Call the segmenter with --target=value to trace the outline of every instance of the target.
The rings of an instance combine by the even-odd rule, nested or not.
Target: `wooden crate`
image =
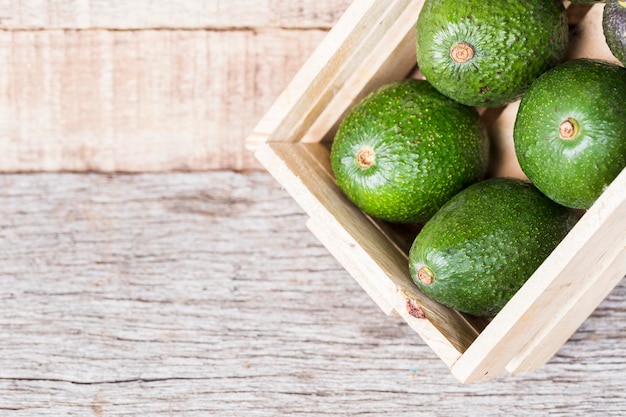
[[[330,168],[329,144],[346,111],[368,93],[384,83],[407,77],[420,77],[415,60],[414,27],[424,0],[355,0],[247,139],[247,146],[254,150],[256,157],[310,216],[308,227],[357,281],[386,314],[399,314],[448,366],[458,380],[465,383],[493,378],[504,370],[515,373],[537,369],[550,359],[622,278],[626,272],[626,169],[609,187],[569,234],[497,316],[491,320],[469,317],[430,300],[417,290],[408,272],[407,253],[416,231],[374,221],[351,204],[336,185]],[[606,46],[600,25],[603,5],[570,5],[565,1],[572,28],[568,58],[590,57],[616,61]],[[488,126],[495,151],[490,172],[495,176],[523,176],[515,157],[512,141],[512,128],[519,103],[513,103],[502,109],[490,109],[481,113]]]

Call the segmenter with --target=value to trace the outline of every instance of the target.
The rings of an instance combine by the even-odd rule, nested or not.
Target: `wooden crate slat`
[[[381,85],[404,78],[416,67],[415,33],[414,26],[423,2],[414,2],[409,4],[394,24],[397,29],[388,31],[371,50],[354,71],[351,76],[339,85],[336,79],[331,88],[333,92],[332,99],[325,107],[308,130],[301,136],[301,142],[319,142],[329,135],[329,131],[332,135],[349,109],[371,91]]]
[[[527,179],[520,166],[515,153],[513,137],[513,128],[520,101],[508,104],[493,122],[489,123],[488,132],[491,144],[490,154],[489,175],[497,177],[511,177]],[[483,113],[482,118],[484,119],[489,116]]]
[[[492,378],[501,372],[536,334],[556,317],[557,321],[571,300],[585,294],[599,304],[608,287],[613,287],[619,281],[612,272],[607,275],[595,273],[615,262],[618,267],[623,266],[625,249],[623,240],[626,227],[626,201],[623,194],[626,189],[626,170],[624,170],[559,245],[480,335],[452,368],[452,372],[463,382],[473,382]],[[543,338],[548,345],[559,342],[580,321],[587,317],[585,306],[578,310],[573,305],[564,316],[565,320],[559,323],[563,325]],[[586,292],[587,284],[596,284],[597,288],[593,286]],[[532,348],[523,356],[528,356],[534,352]]]
[[[268,169],[302,206],[313,219],[333,224],[346,230],[353,240],[351,244],[354,257],[362,264],[372,282],[390,301],[394,306],[399,305],[406,311],[407,296],[411,298],[424,312],[428,320],[420,320],[419,324],[427,328],[426,334],[432,333],[433,326],[437,331],[438,343],[460,352],[466,349],[478,334],[476,324],[459,313],[434,302],[419,292],[410,278],[405,254],[399,252],[396,246],[387,241],[378,229],[374,228],[368,218],[359,210],[348,202],[331,177],[321,172],[315,163],[310,160],[310,155],[303,146],[318,146],[323,150],[322,144],[296,144],[273,142],[259,148],[256,154]]]
[[[319,236],[320,242],[329,249],[342,265],[349,267],[353,277],[386,314],[400,314],[405,320],[431,348],[435,349],[441,360],[449,366],[457,360],[460,355],[459,349],[451,344],[448,336],[444,335],[428,320],[415,318],[407,314],[407,299],[412,291],[403,291],[398,288],[390,288],[390,283],[381,287],[382,282],[387,280],[388,271],[381,270],[380,263],[371,258],[371,253],[364,252],[361,246],[346,229],[345,224],[335,224],[321,217],[313,216],[307,223],[314,235]],[[363,218],[359,229],[364,230],[369,242],[385,242],[380,236],[376,236],[376,230],[372,229],[368,219]],[[273,144],[273,147],[279,147],[289,151],[303,152],[304,148],[299,145]],[[392,260],[394,266],[400,265],[399,259]],[[380,250],[376,250],[375,254],[379,256],[385,253]],[[304,154],[302,159],[298,159],[300,166],[305,161]],[[351,217],[351,223],[358,218]],[[395,296],[390,299],[391,294]]]
[[[408,265],[408,252],[417,232],[412,226],[402,225],[394,225],[383,222],[377,221],[366,215],[364,216],[377,231],[377,233],[382,233],[384,239],[388,244],[392,245],[402,258],[402,262]],[[311,157],[310,161],[314,165],[316,164],[320,173],[324,173],[330,181],[331,186],[335,188],[335,181],[331,166],[329,154],[329,148],[320,145],[316,143],[302,143],[298,146]],[[458,314],[454,319],[467,323],[472,329],[474,335],[478,335],[480,331],[488,325],[489,319]],[[409,278],[403,280],[402,288],[408,298],[413,294],[418,294],[413,296],[413,300],[417,302],[424,297],[413,285]],[[411,228],[410,233],[403,233],[405,228]],[[351,207],[353,205],[346,200]],[[407,300],[400,300],[404,303]],[[363,214],[360,210],[358,214]],[[401,310],[405,310],[403,305]],[[363,228],[367,225],[364,223]]]
[[[312,219],[311,225],[325,223],[325,229],[335,230],[337,234],[336,239],[339,249],[342,242],[348,242],[347,245],[353,252],[356,245],[353,239],[344,231],[342,226],[337,220],[338,216],[366,230],[369,223],[365,216],[355,207],[346,203],[345,198],[336,188],[328,185],[333,181],[324,172],[318,169],[318,165],[310,159],[307,153],[300,145],[273,143],[264,145],[257,150],[256,154],[266,165],[268,169],[302,206]],[[390,305],[388,294],[393,290],[393,285],[381,277],[385,273],[368,259],[361,261],[359,256],[353,254],[354,260],[361,270],[361,275],[369,278],[371,285],[363,285],[367,288],[374,288],[376,293],[385,295],[386,304],[381,307],[387,313],[391,313],[393,309]],[[369,239],[373,242],[379,242],[379,250],[381,254],[386,253],[388,257],[393,257],[388,266],[395,269],[397,273],[402,273],[402,260],[399,254],[388,248],[380,236],[370,235]]]
[[[506,369],[513,374],[537,370],[549,361],[609,294],[622,279],[626,270],[626,234],[623,234],[618,240],[622,242],[620,247],[606,253],[594,274],[589,277],[589,283],[564,306],[532,339],[522,352],[508,364]]]
[[[384,2],[372,0],[356,0],[308,60],[270,110],[249,136],[248,145],[253,148],[264,141],[282,141],[293,142],[298,141],[314,122],[334,96],[335,92],[333,85],[342,85],[353,73],[375,44],[391,29],[411,0],[397,0]],[[413,3],[420,3],[424,1],[413,0]]]
[[[512,373],[525,372],[535,370],[544,365],[572,335],[625,275],[626,267],[626,199],[626,168],[581,219],[581,227],[596,232],[589,236],[586,245],[580,245],[580,241],[571,244],[571,248],[567,247],[568,242],[563,243],[568,250],[577,250],[576,259],[567,265],[567,273],[575,274],[582,281],[571,286],[573,294],[561,297],[565,302],[524,348],[516,358],[507,366],[507,370]],[[581,232],[578,238],[584,237]]]
[[[353,240],[342,228],[334,227],[328,223],[310,217],[306,225],[313,234],[324,246],[330,250],[332,249],[332,254],[345,269],[351,271],[351,275],[360,286],[385,314],[390,316],[397,315],[395,308],[388,298],[372,281],[369,276],[370,272],[364,268],[358,258],[354,256],[353,245]]]
[[[190,0],[168,1],[138,0],[131,1],[117,0],[100,1],[88,0],[57,0],[50,2],[28,0],[8,0],[2,2],[2,10],[0,14],[0,29],[19,30],[64,29],[204,29],[218,29],[225,30],[257,28],[330,28],[338,18],[338,13],[346,9],[351,2],[347,0],[301,0],[297,2],[285,2],[269,0],[230,0],[226,2],[217,0]]]

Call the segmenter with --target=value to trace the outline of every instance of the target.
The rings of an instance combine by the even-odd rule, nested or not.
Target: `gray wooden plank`
[[[626,362],[623,335],[626,329],[625,286],[620,284],[553,359],[541,371],[515,376],[504,375],[493,381],[472,385],[459,385],[445,366],[398,317],[386,317],[306,229],[304,213],[266,172],[217,172],[184,174],[99,175],[95,174],[29,174],[0,176],[0,414],[11,416],[114,416],[347,415],[492,416],[511,415],[600,416],[623,415]]]

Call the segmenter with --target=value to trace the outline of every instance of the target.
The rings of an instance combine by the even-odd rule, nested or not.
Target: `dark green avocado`
[[[418,65],[427,80],[442,93],[464,104],[474,106],[498,107],[518,99],[538,75],[559,63],[564,55],[568,41],[568,25],[564,7],[561,0],[537,0],[515,1],[489,0],[426,0],[420,13],[416,26],[416,44]]]
[[[607,0],[603,12],[602,25],[606,43],[613,54],[622,64],[626,64],[626,0]]]
[[[626,69],[618,65],[596,60],[578,59],[564,63],[540,76],[532,85],[521,101],[516,118],[513,134],[517,158],[524,173],[543,193],[560,204],[574,208],[587,209],[626,166]]]
[[[485,129],[476,109],[460,104],[442,95],[425,80],[405,79],[384,86],[373,92],[356,105],[341,122],[331,148],[331,167],[338,185],[353,203],[372,217],[394,223],[421,223],[427,220],[454,194],[483,177],[487,168],[489,144]]]
[[[510,178],[492,178],[472,185],[453,197],[427,222],[414,241],[409,254],[409,267],[412,278],[421,291],[434,300],[459,311],[478,316],[492,316],[498,313],[501,309],[526,281],[571,229],[576,220],[569,210],[547,198],[529,182]]]

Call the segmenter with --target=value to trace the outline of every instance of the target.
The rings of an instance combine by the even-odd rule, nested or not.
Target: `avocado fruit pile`
[[[389,223],[418,224],[419,230],[409,251],[407,269],[418,288],[427,296],[444,305],[470,315],[491,317],[496,315],[573,228],[581,210],[588,209],[626,165],[626,69],[620,65],[592,59],[564,60],[568,42],[568,22],[561,0],[529,0],[521,2],[505,2],[493,0],[426,0],[415,26],[417,64],[426,80],[406,79],[383,85],[355,105],[341,122],[331,147],[331,167],[337,183],[348,199],[373,219]],[[477,110],[483,107],[498,107],[520,100],[513,131],[515,153],[526,179],[489,177],[489,138]]]

